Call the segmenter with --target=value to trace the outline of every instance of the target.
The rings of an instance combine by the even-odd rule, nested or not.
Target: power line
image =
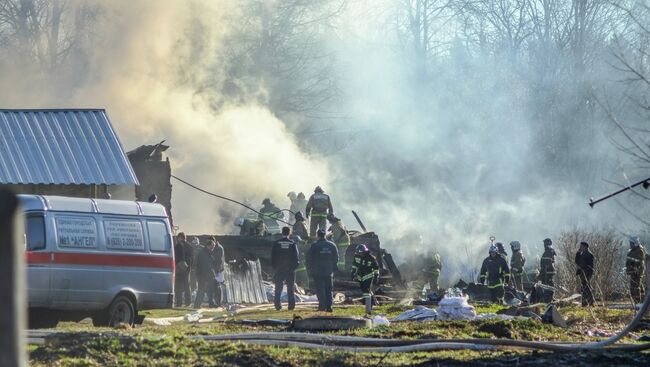
[[[171,177],[192,188],[208,195],[224,200],[237,204],[246,208],[256,213],[261,216],[270,218],[288,225],[291,225],[291,223],[285,221],[271,216],[274,215],[285,210],[293,213],[286,209],[281,210],[277,212],[270,214],[272,215],[262,213],[243,203],[233,199],[213,193],[199,187],[195,186],[195,185],[172,174]]]

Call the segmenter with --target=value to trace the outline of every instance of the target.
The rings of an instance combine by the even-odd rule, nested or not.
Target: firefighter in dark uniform
[[[373,285],[377,282],[379,275],[379,266],[377,261],[365,244],[359,244],[356,248],[352,266],[351,267],[351,278],[359,282],[363,297],[365,300],[366,314],[371,314],[373,301]]]
[[[576,274],[579,278],[581,283],[582,303],[583,307],[594,305],[594,297],[591,289],[590,282],[593,275],[594,267],[594,256],[589,250],[589,243],[582,241],[579,250],[575,256],[575,262],[577,269]]]
[[[644,286],[641,280],[643,279],[645,271],[645,251],[638,237],[634,236],[630,236],[629,241],[630,249],[628,252],[626,260],[626,272],[630,277],[630,294],[634,302],[637,304],[642,302],[644,298]]]
[[[545,250],[540,260],[540,264],[539,279],[542,283],[542,284],[554,287],[554,283],[553,279],[555,275],[555,261],[556,253],[552,246],[552,242],[550,238],[547,238],[543,240]]]
[[[259,219],[263,221],[268,231],[272,233],[278,233],[279,227],[278,220],[284,220],[284,214],[281,209],[271,202],[270,198],[265,198],[262,203],[263,207],[259,211]]]
[[[502,303],[504,292],[504,284],[509,282],[510,272],[506,260],[498,252],[498,248],[492,244],[489,250],[489,255],[483,262],[480,272],[479,283],[484,284],[486,283],[490,293],[491,301],[495,303]]]
[[[327,224],[327,218],[328,214],[333,214],[333,207],[330,198],[319,185],[314,190],[314,194],[311,195],[306,206],[306,218],[310,220],[310,239],[314,239],[316,234],[317,229],[321,228],[325,229]]]
[[[337,265],[339,258],[338,252],[335,244],[325,239],[326,231],[323,227],[317,231],[318,240],[311,244],[310,248],[307,253],[306,260],[308,272],[314,281],[313,287],[316,293],[319,303],[318,311],[332,312],[332,300],[333,274],[338,270]]]
[[[296,269],[298,266],[298,249],[296,243],[289,238],[291,231],[289,227],[282,227],[282,237],[273,244],[271,255],[271,264],[274,271],[275,294],[274,303],[276,310],[281,310],[281,295],[283,287],[283,283],[286,284],[288,300],[288,309],[292,311],[295,307],[295,298],[294,287],[296,276]]]
[[[526,259],[521,250],[521,245],[519,241],[513,241],[509,243],[512,250],[512,256],[510,260],[510,265],[512,277],[513,284],[516,289],[520,291],[524,291],[523,284],[524,270]]]

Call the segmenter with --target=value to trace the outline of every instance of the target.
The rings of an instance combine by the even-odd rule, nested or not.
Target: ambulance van
[[[159,204],[130,201],[74,198],[54,196],[18,195],[25,215],[25,239],[28,287],[29,318],[30,328],[53,327],[60,321],[79,321],[90,316],[95,326],[114,326],[120,324],[133,324],[143,319],[137,315],[139,310],[163,308],[171,308],[173,302],[174,262],[171,229],[165,208]]]

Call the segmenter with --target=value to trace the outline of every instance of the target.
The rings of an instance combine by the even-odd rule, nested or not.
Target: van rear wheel
[[[99,313],[92,317],[93,325],[96,326],[105,326],[114,327],[120,324],[127,324],[130,326],[134,325],[136,314],[136,308],[132,301],[129,297],[122,295],[118,295],[112,302],[107,309]]]

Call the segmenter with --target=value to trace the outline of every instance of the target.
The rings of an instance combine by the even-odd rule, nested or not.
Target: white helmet
[[[239,227],[243,226],[244,222],[244,218],[240,217],[237,217],[234,222],[235,227],[236,226],[241,226]]]
[[[191,244],[194,246],[198,246],[200,245],[200,241],[198,237],[193,237],[191,241]]]
[[[640,245],[640,241],[639,237],[634,235],[630,235],[629,238],[629,242],[635,246],[639,246]]]
[[[514,251],[519,251],[521,247],[521,245],[519,241],[514,241],[510,242],[511,249]]]

